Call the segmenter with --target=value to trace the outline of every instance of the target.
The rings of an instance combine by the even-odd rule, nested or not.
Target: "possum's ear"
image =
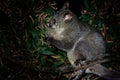
[[[68,21],[72,20],[73,16],[72,13],[68,12],[69,13],[65,13],[64,16],[64,21]]]
[[[69,9],[69,2],[65,2],[63,6],[63,9]]]

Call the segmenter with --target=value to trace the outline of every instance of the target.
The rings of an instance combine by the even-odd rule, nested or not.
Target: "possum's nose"
[[[49,28],[52,28],[51,23],[49,21],[46,26]]]
[[[49,27],[50,25],[50,23],[47,23],[46,26]]]

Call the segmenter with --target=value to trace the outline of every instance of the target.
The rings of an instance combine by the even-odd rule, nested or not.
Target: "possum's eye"
[[[57,23],[56,22],[55,18],[54,20],[53,18],[53,24]]]
[[[52,19],[52,20],[48,22],[47,26],[50,28],[56,28],[55,25],[56,24],[56,20],[54,19]]]
[[[51,28],[55,29],[56,27],[56,21],[57,20],[53,19],[51,25],[52,23]]]

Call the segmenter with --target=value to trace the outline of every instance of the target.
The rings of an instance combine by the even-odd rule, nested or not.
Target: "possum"
[[[69,10],[69,6],[67,4],[65,5],[64,5],[62,9],[58,11],[57,11],[48,24],[47,30],[47,34],[50,40],[51,45],[52,44],[58,48],[66,52],[67,52],[67,57],[71,64],[75,66],[79,64],[79,62],[84,61],[94,60],[98,58],[98,57],[102,57],[105,53],[106,50],[105,41],[103,37],[99,31],[90,25],[86,23],[79,20],[74,13]]]
[[[67,52],[67,57],[70,63],[75,67],[80,66],[80,64],[84,64],[84,62],[88,61],[92,61],[96,60],[100,58],[101,60],[105,55],[109,55],[107,54],[106,53],[106,45],[104,38],[100,32],[95,28],[88,24],[84,22],[79,20],[73,12],[69,10],[69,4],[64,4],[63,8],[56,12],[48,24],[47,30],[47,34],[49,38],[49,40],[48,41],[53,45],[59,49],[64,51]],[[104,67],[100,64],[96,64],[98,65],[91,66],[87,68],[85,72],[87,73],[91,73],[96,74],[107,79],[108,80],[119,80],[120,78],[120,77],[118,77],[120,74],[120,72],[109,71],[108,69]],[[116,74],[118,75],[117,77],[115,76]],[[114,74],[112,77],[111,74]],[[80,74],[76,75],[79,76],[79,75]],[[92,68],[92,72],[91,70]],[[115,78],[112,78],[113,77]]]

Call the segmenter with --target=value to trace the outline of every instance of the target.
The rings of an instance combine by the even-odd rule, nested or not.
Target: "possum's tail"
[[[120,80],[120,72],[114,71],[112,71],[103,66],[99,64],[95,64],[97,65],[92,66],[88,68],[87,68],[85,72],[88,73],[90,73],[95,74],[108,80]]]

